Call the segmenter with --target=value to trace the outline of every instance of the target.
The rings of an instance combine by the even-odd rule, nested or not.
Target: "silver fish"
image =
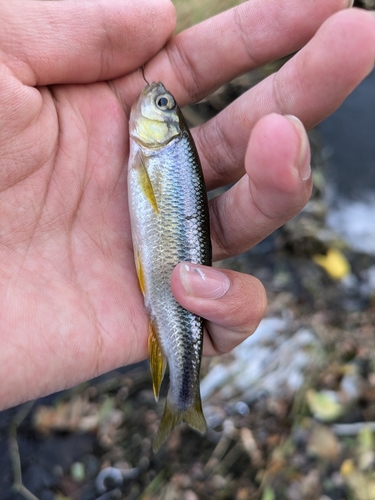
[[[203,319],[180,306],[172,294],[170,280],[173,269],[181,260],[199,264],[211,265],[211,247],[207,198],[201,166],[196,148],[181,112],[173,97],[161,82],[147,85],[132,108],[130,120],[130,152],[128,176],[129,203],[135,260],[139,283],[150,319],[149,338],[149,351],[154,393],[157,400],[167,362],[169,366],[170,384],[163,416],[154,441],[154,451],[158,449],[176,425],[185,421],[192,427],[202,433],[206,431],[206,423],[202,410],[199,383],[203,336]]]

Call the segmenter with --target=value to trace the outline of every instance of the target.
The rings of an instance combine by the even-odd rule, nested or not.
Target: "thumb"
[[[203,350],[204,355],[211,356],[228,352],[254,332],[265,312],[267,301],[264,288],[258,279],[246,274],[228,270],[213,268],[186,262],[182,262],[175,267],[171,279],[171,287],[176,300],[184,307],[190,311],[206,319],[206,334],[204,339]]]

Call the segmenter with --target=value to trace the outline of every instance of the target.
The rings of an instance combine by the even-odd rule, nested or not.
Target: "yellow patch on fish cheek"
[[[145,119],[141,119],[137,124],[137,134],[142,143],[147,144],[163,144],[168,133],[168,127],[167,123],[155,120]]]

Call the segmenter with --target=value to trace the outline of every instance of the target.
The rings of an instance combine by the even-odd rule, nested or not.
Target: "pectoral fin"
[[[135,253],[135,262],[137,275],[140,288],[143,295],[145,295],[146,288],[144,274],[142,265],[139,252],[137,250]]]
[[[149,177],[145,163],[145,159],[142,154],[139,154],[138,157],[139,162],[138,167],[139,180],[141,188],[147,199],[151,205],[154,210],[157,215],[158,213],[158,208],[156,199],[152,184]]]
[[[159,341],[157,337],[154,325],[150,321],[149,327],[149,331],[148,344],[149,352],[150,366],[152,377],[153,389],[156,401],[158,401],[159,397],[160,387],[165,373],[166,365],[166,361],[164,356],[160,347]]]

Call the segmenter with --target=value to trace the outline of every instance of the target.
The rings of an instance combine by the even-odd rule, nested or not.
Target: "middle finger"
[[[310,42],[291,59],[276,73],[270,76],[244,94],[210,121],[192,131],[200,155],[208,189],[212,189],[238,180],[244,174],[244,157],[249,137],[254,126],[261,117],[270,113],[289,114],[294,115],[301,119],[307,129],[311,128],[335,111],[349,94],[373,68],[375,56],[375,20],[371,14],[355,9],[334,15],[324,23]]]

